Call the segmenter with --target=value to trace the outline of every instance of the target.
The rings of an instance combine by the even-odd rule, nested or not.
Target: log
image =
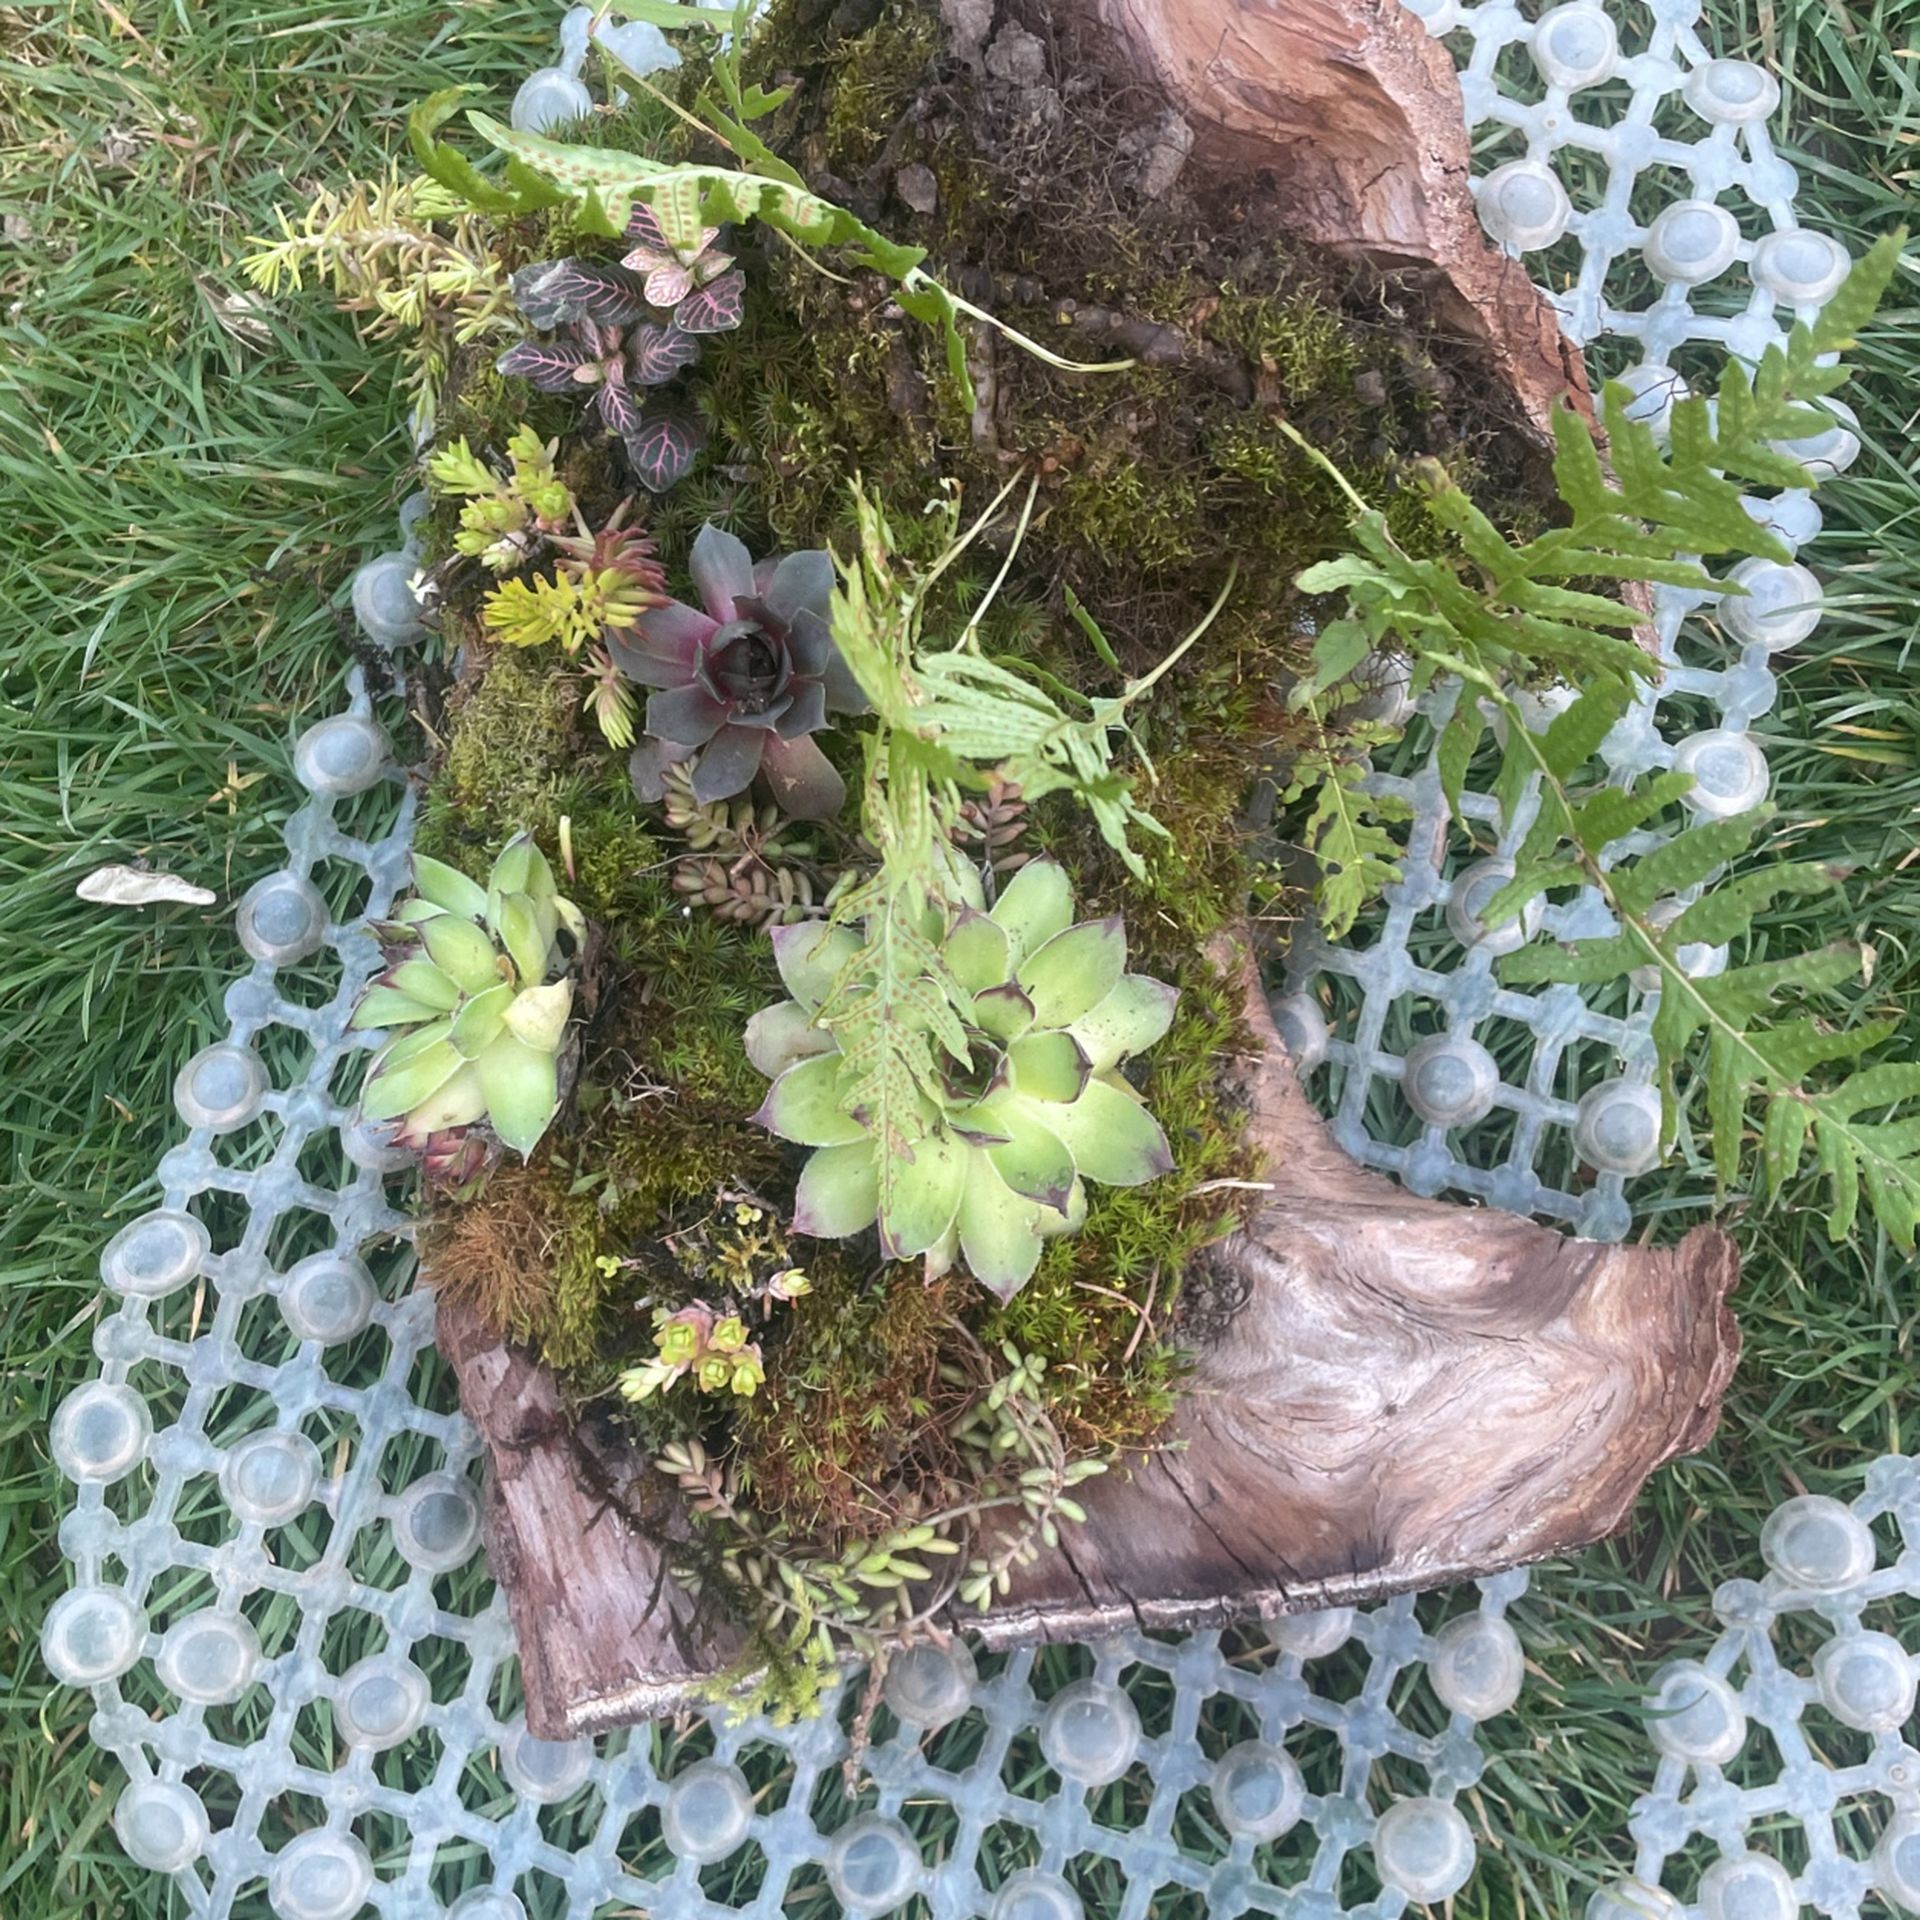
[[[1590,1543],[1618,1528],[1649,1472],[1710,1438],[1740,1342],[1726,1299],[1737,1278],[1737,1252],[1722,1232],[1699,1228],[1672,1250],[1584,1243],[1515,1217],[1413,1197],[1345,1156],[1307,1102],[1268,1014],[1251,957],[1238,949],[1254,1051],[1230,1064],[1271,1191],[1246,1229],[1214,1250],[1197,1283],[1236,1309],[1200,1352],[1168,1446],[1083,1488],[1088,1521],[1016,1578],[1011,1595],[985,1616],[948,1617],[998,1647],[1132,1629],[1190,1628],[1351,1602],[1477,1576]],[[493,1464],[485,1517],[489,1553],[519,1636],[530,1727],[548,1739],[596,1731],[681,1707],[739,1651],[732,1623],[696,1610],[669,1571],[684,1519],[652,1470],[568,1419],[553,1379],[447,1302],[439,1333]]]
[[[1399,0],[1076,0],[1116,64],[1159,93],[1192,133],[1187,182],[1260,181],[1262,213],[1277,226],[1317,244],[1412,274],[1433,312],[1482,349],[1490,372],[1511,390],[1527,418],[1541,431],[1563,396],[1591,420],[1593,410],[1583,360],[1522,264],[1491,244],[1479,223],[1470,190],[1470,148],[1459,80],[1451,57]]]
[[[687,1517],[646,1460],[613,1443],[565,1402],[554,1375],[524,1350],[503,1343],[470,1307],[442,1297],[437,1306],[436,1343],[456,1372],[462,1408],[483,1436],[488,1454],[482,1522],[490,1566],[508,1601],[519,1647],[529,1724],[536,1737],[555,1739],[678,1710],[699,1681],[738,1658],[741,1636],[724,1621],[695,1620],[694,1605],[666,1568],[674,1544],[687,1538]]]

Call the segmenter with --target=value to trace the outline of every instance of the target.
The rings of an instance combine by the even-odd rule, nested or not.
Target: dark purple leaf
[[[641,425],[641,407],[637,398],[623,381],[608,381],[599,387],[596,396],[600,417],[609,429],[624,439],[629,438]]]
[[[735,269],[699,288],[678,303],[674,313],[674,324],[685,333],[704,334],[734,329],[741,324],[744,308],[744,275]]]
[[[687,473],[706,442],[706,430],[699,417],[688,409],[656,402],[648,407],[634,432],[624,437],[627,454],[639,480],[650,492],[662,493]]]
[[[700,342],[691,335],[676,328],[644,324],[633,329],[628,339],[628,357],[634,380],[644,387],[662,384],[682,369],[696,363],[701,353]]]
[[[543,392],[578,392],[582,384],[576,377],[576,370],[593,363],[595,356],[589,348],[571,341],[547,342],[528,339],[509,349],[496,361],[496,370],[503,375],[524,377]]]
[[[543,329],[582,319],[605,325],[625,325],[647,312],[643,278],[615,265],[575,258],[566,258],[522,269],[512,277],[514,300],[530,323]]]

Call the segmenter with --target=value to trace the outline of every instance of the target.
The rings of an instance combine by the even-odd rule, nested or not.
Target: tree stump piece
[[[1078,0],[1077,9],[1100,27],[1113,61],[1158,91],[1193,133],[1188,173],[1211,181],[1258,180],[1265,189],[1263,210],[1279,227],[1329,248],[1413,272],[1435,311],[1483,348],[1490,372],[1512,390],[1528,418],[1541,430],[1563,396],[1592,417],[1584,362],[1522,263],[1494,247],[1479,224],[1470,188],[1470,145],[1459,81],[1451,57],[1399,0]]]

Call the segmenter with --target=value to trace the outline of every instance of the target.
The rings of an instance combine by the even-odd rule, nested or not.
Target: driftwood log
[[[1247,1020],[1259,1050],[1232,1064],[1271,1192],[1247,1229],[1215,1250],[1210,1282],[1245,1294],[1227,1326],[1201,1353],[1167,1448],[1082,1489],[1089,1519],[1024,1574],[992,1613],[960,1619],[996,1646],[1095,1635],[1125,1627],[1182,1628],[1356,1601],[1474,1576],[1588,1543],[1617,1528],[1649,1472],[1709,1438],[1740,1342],[1725,1299],[1738,1274],[1732,1242],[1700,1228],[1673,1250],[1626,1249],[1578,1241],[1514,1217],[1414,1198],[1344,1156],[1302,1094],[1248,964]],[[550,1375],[487,1333],[466,1310],[442,1306],[439,1337],[492,1458],[486,1532],[494,1571],[509,1596],[533,1731],[555,1739],[672,1711],[739,1652],[731,1626],[697,1611],[668,1571],[684,1520],[660,1476],[572,1420]]]
[[[1489,1572],[1592,1541],[1619,1526],[1647,1474],[1710,1436],[1739,1342],[1726,1302],[1738,1265],[1725,1236],[1700,1229],[1671,1251],[1596,1246],[1505,1215],[1417,1199],[1347,1160],[1306,1103],[1245,956],[1251,1056],[1231,1063],[1270,1188],[1247,1229],[1212,1252],[1203,1286],[1238,1305],[1200,1352],[1169,1446],[1083,1488],[1089,1521],[1023,1574],[1005,1603],[971,1624],[998,1645],[1144,1626],[1173,1629],[1353,1601]],[[1586,406],[1585,373],[1522,269],[1487,244],[1473,210],[1460,91],[1449,59],[1397,0],[1054,0],[1054,13],[1088,22],[1118,71],[1161,100],[1182,190],[1251,186],[1247,217],[1414,273],[1435,310],[1467,339],[1537,427],[1562,396]],[[447,1300],[439,1335],[491,1457],[486,1537],[519,1637],[530,1727],[563,1738],[674,1710],[739,1651],[735,1630],[695,1608],[669,1571],[685,1518],[661,1476],[569,1412],[552,1377]],[[939,0],[958,54],[994,69],[994,0]]]

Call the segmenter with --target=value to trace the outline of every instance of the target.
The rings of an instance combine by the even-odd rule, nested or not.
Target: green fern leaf
[[[1722,974],[1711,982],[1712,1004],[1719,1017],[1739,1027],[1750,1023],[1786,988],[1809,994],[1844,984],[1859,976],[1859,956],[1856,948],[1837,944],[1824,949],[1765,962],[1750,963]],[[1662,945],[1672,953],[1687,939],[1682,918],[1666,931]]]
[[[1454,819],[1461,820],[1461,798],[1468,770],[1485,728],[1485,720],[1477,702],[1464,698],[1458,700],[1441,733],[1436,752],[1436,762],[1443,796]]]
[[[1617,841],[1645,826],[1683,796],[1693,786],[1691,775],[1669,771],[1656,776],[1638,791],[1608,786],[1579,804],[1574,813],[1573,834],[1585,851],[1597,856]]]
[[[1411,809],[1397,799],[1369,794],[1362,787],[1364,763],[1346,763],[1328,769],[1318,781],[1314,806],[1299,834],[1302,842],[1314,856],[1320,870],[1315,899],[1320,921],[1329,939],[1344,938],[1365,906],[1386,886],[1400,879],[1402,850],[1384,823],[1411,818]],[[1299,798],[1302,789],[1296,785],[1288,798]]]
[[[1648,957],[1636,941],[1622,934],[1562,947],[1535,943],[1500,961],[1499,976],[1503,985],[1558,984],[1592,985],[1618,980]]]
[[[1829,1183],[1832,1203],[1827,1220],[1829,1236],[1836,1241],[1844,1239],[1852,1230],[1857,1218],[1861,1175],[1860,1155],[1855,1139],[1845,1127],[1830,1121],[1816,1112],[1814,1119],[1814,1133],[1818,1162]]]

